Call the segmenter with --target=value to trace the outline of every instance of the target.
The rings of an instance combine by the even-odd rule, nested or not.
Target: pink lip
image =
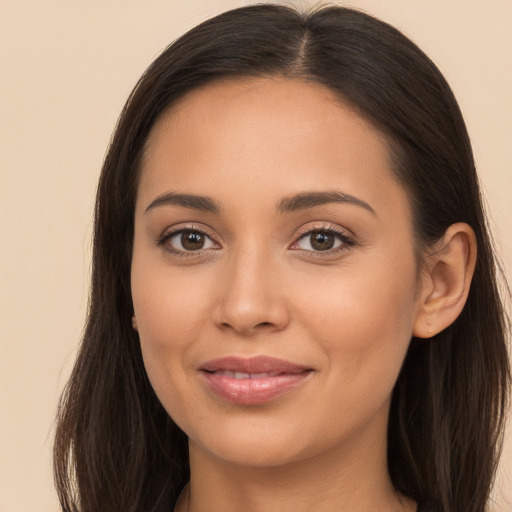
[[[243,358],[231,356],[206,362],[199,368],[209,389],[219,397],[229,402],[241,405],[253,405],[262,404],[278,397],[292,390],[304,382],[312,372],[312,368],[268,356],[258,356],[250,358]]]

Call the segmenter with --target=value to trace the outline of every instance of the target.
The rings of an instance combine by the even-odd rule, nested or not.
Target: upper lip
[[[288,361],[273,357],[260,355],[248,358],[233,356],[229,356],[216,359],[206,362],[200,366],[200,370],[211,372],[219,372],[224,371],[250,373],[267,373],[271,372],[286,373],[301,373],[305,371],[312,370],[312,368],[308,367]]]

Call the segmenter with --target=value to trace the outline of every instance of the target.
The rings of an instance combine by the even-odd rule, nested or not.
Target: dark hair
[[[302,14],[291,8],[274,5],[255,5],[229,11],[199,25],[174,42],[152,63],[138,83],[124,107],[104,163],[97,194],[91,290],[88,320],[76,364],[60,403],[54,453],[55,478],[63,511],[97,512],[170,510],[189,477],[187,438],[166,413],[154,393],[145,372],[137,333],[133,330],[130,279],[135,199],[142,155],[151,128],[173,102],[191,90],[219,79],[278,76],[324,84],[386,135],[393,158],[395,174],[410,195],[418,247],[429,248],[453,222],[467,222],[475,231],[478,247],[477,264],[467,302],[458,320],[431,340],[413,339],[393,393],[388,434],[388,469],[396,490],[441,512],[484,512],[499,458],[510,380],[507,341],[508,324],[497,286],[496,263],[483,208],[471,147],[463,119],[451,90],[438,69],[422,51],[395,28],[364,13],[346,8],[328,6]]]

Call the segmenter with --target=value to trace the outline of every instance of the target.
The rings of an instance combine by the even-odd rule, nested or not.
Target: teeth
[[[235,373],[230,371],[217,371],[216,374],[229,377],[231,378],[235,378]]]
[[[253,379],[262,378],[275,377],[281,374],[278,372],[269,372],[255,373],[251,374],[244,372],[222,371],[217,371],[216,374],[219,375],[226,376],[230,378],[241,379]]]

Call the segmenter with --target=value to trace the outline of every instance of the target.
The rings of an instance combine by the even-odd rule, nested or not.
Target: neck
[[[316,457],[293,461],[276,467],[257,467],[226,462],[205,451],[194,443],[190,442],[191,479],[176,508],[176,512],[210,512],[214,510],[233,512],[243,510],[247,512],[328,512],[350,511],[367,512],[413,512],[416,508],[413,502],[395,492],[392,486],[387,469],[385,439],[373,439],[369,443],[367,438],[355,448],[347,449],[338,447]]]

